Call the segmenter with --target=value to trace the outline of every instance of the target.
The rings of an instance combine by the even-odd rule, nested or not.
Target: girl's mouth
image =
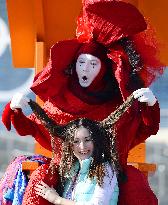
[[[85,155],[88,154],[89,151],[82,151],[78,153]]]

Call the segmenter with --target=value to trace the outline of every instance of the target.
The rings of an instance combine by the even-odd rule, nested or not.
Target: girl
[[[101,124],[85,118],[72,121],[65,126],[63,133],[64,139],[62,156],[60,165],[59,170],[63,187],[63,194],[61,198],[56,191],[43,182],[36,185],[35,189],[37,194],[38,194],[53,204],[68,205],[86,204],[91,205],[116,205],[118,200],[118,188],[117,177],[119,170],[118,157],[117,153],[115,149],[114,137],[100,125]]]

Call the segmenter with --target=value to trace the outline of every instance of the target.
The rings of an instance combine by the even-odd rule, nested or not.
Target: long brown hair
[[[52,120],[38,104],[34,101],[30,100],[29,104],[32,110],[35,114],[38,117],[49,132],[51,136],[51,143],[53,155],[53,158],[57,148],[54,145],[54,140],[55,136],[60,137],[63,141],[63,152],[59,170],[62,181],[66,173],[70,171],[74,163],[78,159],[73,155],[72,144],[75,136],[75,132],[78,128],[82,126],[89,130],[90,133],[93,140],[94,145],[93,160],[90,166],[89,177],[91,178],[96,177],[100,185],[102,185],[104,174],[105,176],[105,167],[104,165],[107,161],[111,165],[113,170],[118,174],[121,174],[122,170],[120,170],[119,160],[118,158],[118,154],[116,150],[114,130],[114,125],[121,116],[131,105],[134,101],[133,95],[130,95],[127,99],[121,106],[102,121],[99,122],[85,118],[81,118],[74,120],[70,122],[65,125],[60,125],[56,124],[54,120]]]
[[[75,133],[78,128],[83,127],[89,130],[94,146],[93,156],[92,157],[93,159],[90,166],[89,171],[89,178],[93,179],[95,176],[97,180],[99,185],[101,186],[103,182],[103,179],[105,175],[105,165],[107,161],[112,167],[112,170],[118,173],[120,168],[119,165],[119,161],[118,156],[115,145],[115,137],[109,132],[103,128],[101,124],[95,121],[85,118],[80,118],[82,119],[77,119],[67,124],[64,128],[65,132],[64,133],[64,140],[62,149],[62,157],[59,169],[62,180],[65,180],[64,176],[68,173],[69,173],[72,167],[77,160],[77,159],[73,153],[73,145]]]

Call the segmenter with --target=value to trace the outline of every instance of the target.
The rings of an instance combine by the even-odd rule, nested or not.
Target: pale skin
[[[94,145],[91,137],[90,134],[89,130],[83,127],[81,127],[77,129],[75,133],[73,147],[73,152],[74,154],[77,158],[79,161],[81,166],[82,160],[89,158],[92,154],[94,149]],[[59,196],[55,189],[50,187],[42,181],[40,183],[35,186],[36,193],[50,202],[57,205],[75,205],[75,202],[71,200],[69,200]]]
[[[75,205],[75,202],[71,200],[69,200],[59,196],[57,192],[55,191],[56,190],[50,187],[42,181],[40,183],[36,185],[35,190],[36,190],[36,194],[40,195],[42,197],[48,201],[56,205]]]
[[[79,83],[81,86],[82,87],[89,87],[100,71],[101,67],[101,63],[100,59],[92,55],[88,54],[80,54],[78,58],[76,64],[76,70],[78,77]]]

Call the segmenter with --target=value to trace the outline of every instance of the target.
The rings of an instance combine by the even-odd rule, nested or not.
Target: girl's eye
[[[80,142],[76,140],[72,143],[77,144]]]
[[[84,141],[88,142],[93,141],[91,140],[93,139],[89,138]]]
[[[91,63],[92,66],[98,65],[95,63]]]

